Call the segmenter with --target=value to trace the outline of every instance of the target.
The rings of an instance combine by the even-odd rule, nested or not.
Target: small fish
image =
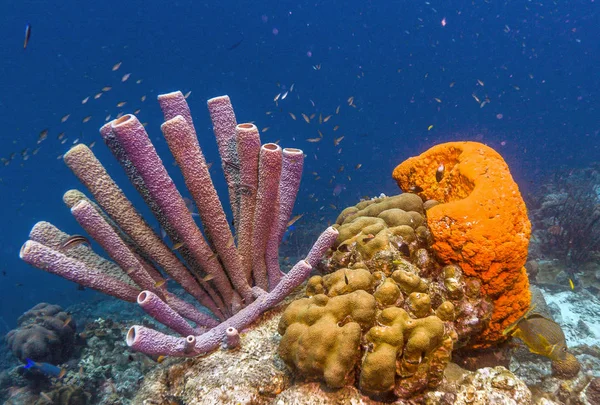
[[[318,138],[309,138],[305,139],[309,142],[314,143],[321,141],[323,139],[320,137],[316,137]]]
[[[228,248],[234,245],[234,238],[235,237],[231,236],[228,241],[226,247]]]
[[[287,223],[286,227],[290,227],[303,217],[304,214],[299,214],[294,217]]]
[[[429,132],[432,128],[433,130],[434,125],[429,125],[427,129]]]
[[[211,280],[214,279],[214,275],[209,274],[207,275],[206,276],[201,279],[206,282]]]
[[[97,141],[93,141],[89,144],[89,148],[91,149],[95,146],[96,142]]]
[[[293,84],[290,86],[289,92],[291,93],[293,91],[295,83],[291,83]]]
[[[329,115],[323,118],[323,122],[325,123],[327,122],[331,119],[332,115]]]
[[[356,165],[355,168],[356,169],[360,169],[362,166],[362,164],[360,163]]]
[[[119,69],[122,63],[121,61],[117,63],[112,67],[112,71],[115,71]]]
[[[321,69],[321,64],[316,64],[318,65],[313,65],[313,69],[318,71],[319,70]]]
[[[319,124],[322,124],[323,122],[323,117],[321,113],[319,115]]]
[[[565,336],[560,325],[548,318],[536,313],[532,313],[536,306],[533,306],[526,314],[503,331],[503,335],[516,337],[524,342],[532,353],[538,354],[554,360],[566,360],[567,348]]]
[[[344,272],[344,276],[345,284],[348,285],[349,283],[348,276],[347,278],[347,274],[348,273]]]
[[[455,83],[456,82],[451,82],[449,85],[450,88],[454,87]]]
[[[571,290],[574,290],[575,288],[575,286],[573,281],[570,277],[569,280],[569,284],[571,288]]]
[[[141,111],[141,109],[138,109],[134,111],[134,115],[138,115]]]
[[[310,123],[310,119],[306,114],[302,113],[302,116],[306,123]]]
[[[25,30],[24,41],[23,49],[26,49],[31,35],[31,25],[28,21],[26,24]]]
[[[70,116],[70,114],[68,114],[64,115],[61,119],[61,123],[63,123],[67,121]]]
[[[482,80],[478,79],[477,78],[477,83],[481,86],[483,87],[484,86],[484,82]]]
[[[156,362],[160,364],[161,363],[165,360],[167,356],[161,355],[159,355],[156,361]]]
[[[127,102],[125,101],[121,101],[123,102],[119,102],[116,106],[119,108],[124,106],[124,104],[125,106]]]
[[[179,243],[174,244],[172,248],[173,250],[177,250],[184,246],[184,242],[177,242]]]
[[[27,357],[26,362],[25,369],[36,369],[47,375],[58,378],[59,379],[63,377],[66,373],[66,369],[58,367],[54,365],[47,363],[39,362],[35,362]]]
[[[146,99],[146,95],[145,95],[141,97],[141,101],[144,102]]]
[[[124,75],[123,75],[121,79],[122,82],[124,82],[128,80],[131,74],[132,73],[128,73]]]
[[[412,185],[414,186],[409,187],[409,191],[412,193],[419,193],[424,191],[423,188],[417,185]]]
[[[48,133],[48,129],[45,129],[40,132],[37,143],[39,144],[47,138]]]
[[[287,97],[288,93],[288,91],[287,91],[281,96],[281,100],[283,100]]]
[[[274,100],[272,101],[277,102],[281,96],[281,93],[278,93],[274,98]]]
[[[94,95],[94,99],[99,99],[104,93],[102,92],[100,92]]]
[[[102,88],[102,91],[105,92],[109,91],[113,88],[110,86],[106,86]]]
[[[65,136],[65,133],[63,132],[61,132],[57,137],[58,140],[62,140]]]
[[[319,137],[323,138],[323,134],[319,129],[318,131]]]
[[[84,98],[81,103],[84,104],[86,104],[88,101],[90,97],[89,96],[85,98]]]
[[[296,120],[296,115],[291,112],[289,112],[290,117],[294,120]]]
[[[162,279],[158,281],[154,284],[155,289],[156,288],[159,288],[165,285],[166,281],[166,279]]]
[[[352,105],[354,101],[354,96],[352,96],[348,98],[347,101],[348,105]]]
[[[136,84],[141,84],[143,80],[142,79],[138,79],[136,82]]]
[[[267,132],[270,128],[271,127],[266,127],[261,130],[262,134],[263,133]]]
[[[63,323],[63,327],[64,327],[68,326],[71,322],[72,321],[72,317],[70,314],[65,321]]]
[[[338,105],[335,111],[336,115],[339,114],[341,106],[342,105]]]
[[[337,131],[339,129],[339,125],[336,125],[333,129],[333,131]]]
[[[85,236],[79,235],[72,235],[65,241],[60,245],[59,250],[63,251],[65,250],[81,244],[87,244],[89,248],[89,246],[91,246],[90,242]]]
[[[340,136],[342,137],[336,138],[334,140],[334,146],[338,146],[340,142],[344,139],[344,136]]]
[[[87,123],[92,117],[91,115],[89,116],[84,117],[82,121],[83,123]]]
[[[184,96],[185,100],[186,99],[191,95],[192,91],[191,90],[187,92]]]
[[[371,234],[367,234],[365,238],[362,239],[364,240],[362,241],[367,242],[375,238],[375,235]]]
[[[473,93],[472,96],[477,103],[480,104],[481,102],[479,98],[474,94],[476,93]]]
[[[445,168],[444,164],[442,162],[438,167],[436,171],[436,175],[435,176],[438,183],[442,180],[444,174]]]

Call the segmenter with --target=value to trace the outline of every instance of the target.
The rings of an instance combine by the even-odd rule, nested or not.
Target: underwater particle
[[[113,64],[112,71],[115,71],[119,69],[122,63],[120,60],[119,62],[114,65]]]
[[[123,75],[121,79],[122,83],[123,82],[127,81],[131,74],[132,73],[128,73],[124,75]]]

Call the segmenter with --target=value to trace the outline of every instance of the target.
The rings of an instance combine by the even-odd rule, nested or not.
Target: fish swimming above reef
[[[66,373],[66,369],[53,365],[49,363],[39,362],[35,362],[27,357],[27,364],[23,367],[26,369],[36,369],[49,376],[61,379]]]
[[[567,355],[567,346],[565,336],[560,325],[553,321],[539,314],[532,312],[535,307],[532,307],[523,317],[507,328],[502,332],[506,336],[516,337],[524,342],[532,353],[538,354],[546,357],[552,360],[565,360]]]

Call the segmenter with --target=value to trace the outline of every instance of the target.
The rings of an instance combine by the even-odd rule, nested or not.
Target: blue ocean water
[[[239,122],[255,121],[265,142],[280,140],[281,145],[301,148],[307,154],[304,176],[294,214],[306,213],[296,226],[319,221],[324,225],[334,220],[341,209],[364,196],[398,193],[390,172],[401,161],[422,152],[437,143],[454,140],[477,140],[502,153],[524,195],[561,166],[583,167],[599,159],[599,14],[596,2],[372,1],[257,2],[239,1],[202,2],[183,0],[173,2],[131,1],[78,2],[69,0],[58,3],[30,1],[0,3],[0,123],[0,157],[8,160],[0,169],[0,331],[14,327],[18,316],[38,302],[45,301],[66,306],[93,297],[96,292],[77,290],[74,284],[31,267],[18,259],[19,250],[33,224],[44,219],[73,234],[82,232],[61,199],[65,190],[82,187],[59,157],[75,142],[95,143],[94,152],[141,211],[150,214],[99,136],[98,130],[107,116],[141,109],[139,115],[177,184],[184,184],[159,130],[162,118],[155,96],[172,90],[192,91],[188,99],[207,161],[219,162],[205,100],[225,93],[231,97]],[[226,198],[225,182],[219,170],[212,172],[221,198]],[[27,48],[23,50],[24,28],[29,22],[32,32]],[[287,91],[289,95],[275,106],[274,97]],[[324,141],[308,143],[307,138],[317,138],[321,130]],[[42,131],[47,129],[47,138],[38,143]],[[331,118],[319,126],[319,116]]]

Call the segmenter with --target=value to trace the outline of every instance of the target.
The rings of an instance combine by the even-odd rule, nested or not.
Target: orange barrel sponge
[[[503,340],[502,331],[526,312],[530,303],[529,283],[524,266],[526,260],[531,229],[526,210],[526,206],[503,158],[492,148],[477,142],[451,142],[435,146],[419,156],[410,158],[396,167],[392,175],[402,190],[416,193],[426,200],[435,200],[440,204],[432,205],[427,211],[427,221],[434,240],[433,249],[440,261],[459,264],[467,275],[479,278],[482,282],[481,293],[490,298],[495,307],[487,328],[470,343],[474,347],[486,347]]]

